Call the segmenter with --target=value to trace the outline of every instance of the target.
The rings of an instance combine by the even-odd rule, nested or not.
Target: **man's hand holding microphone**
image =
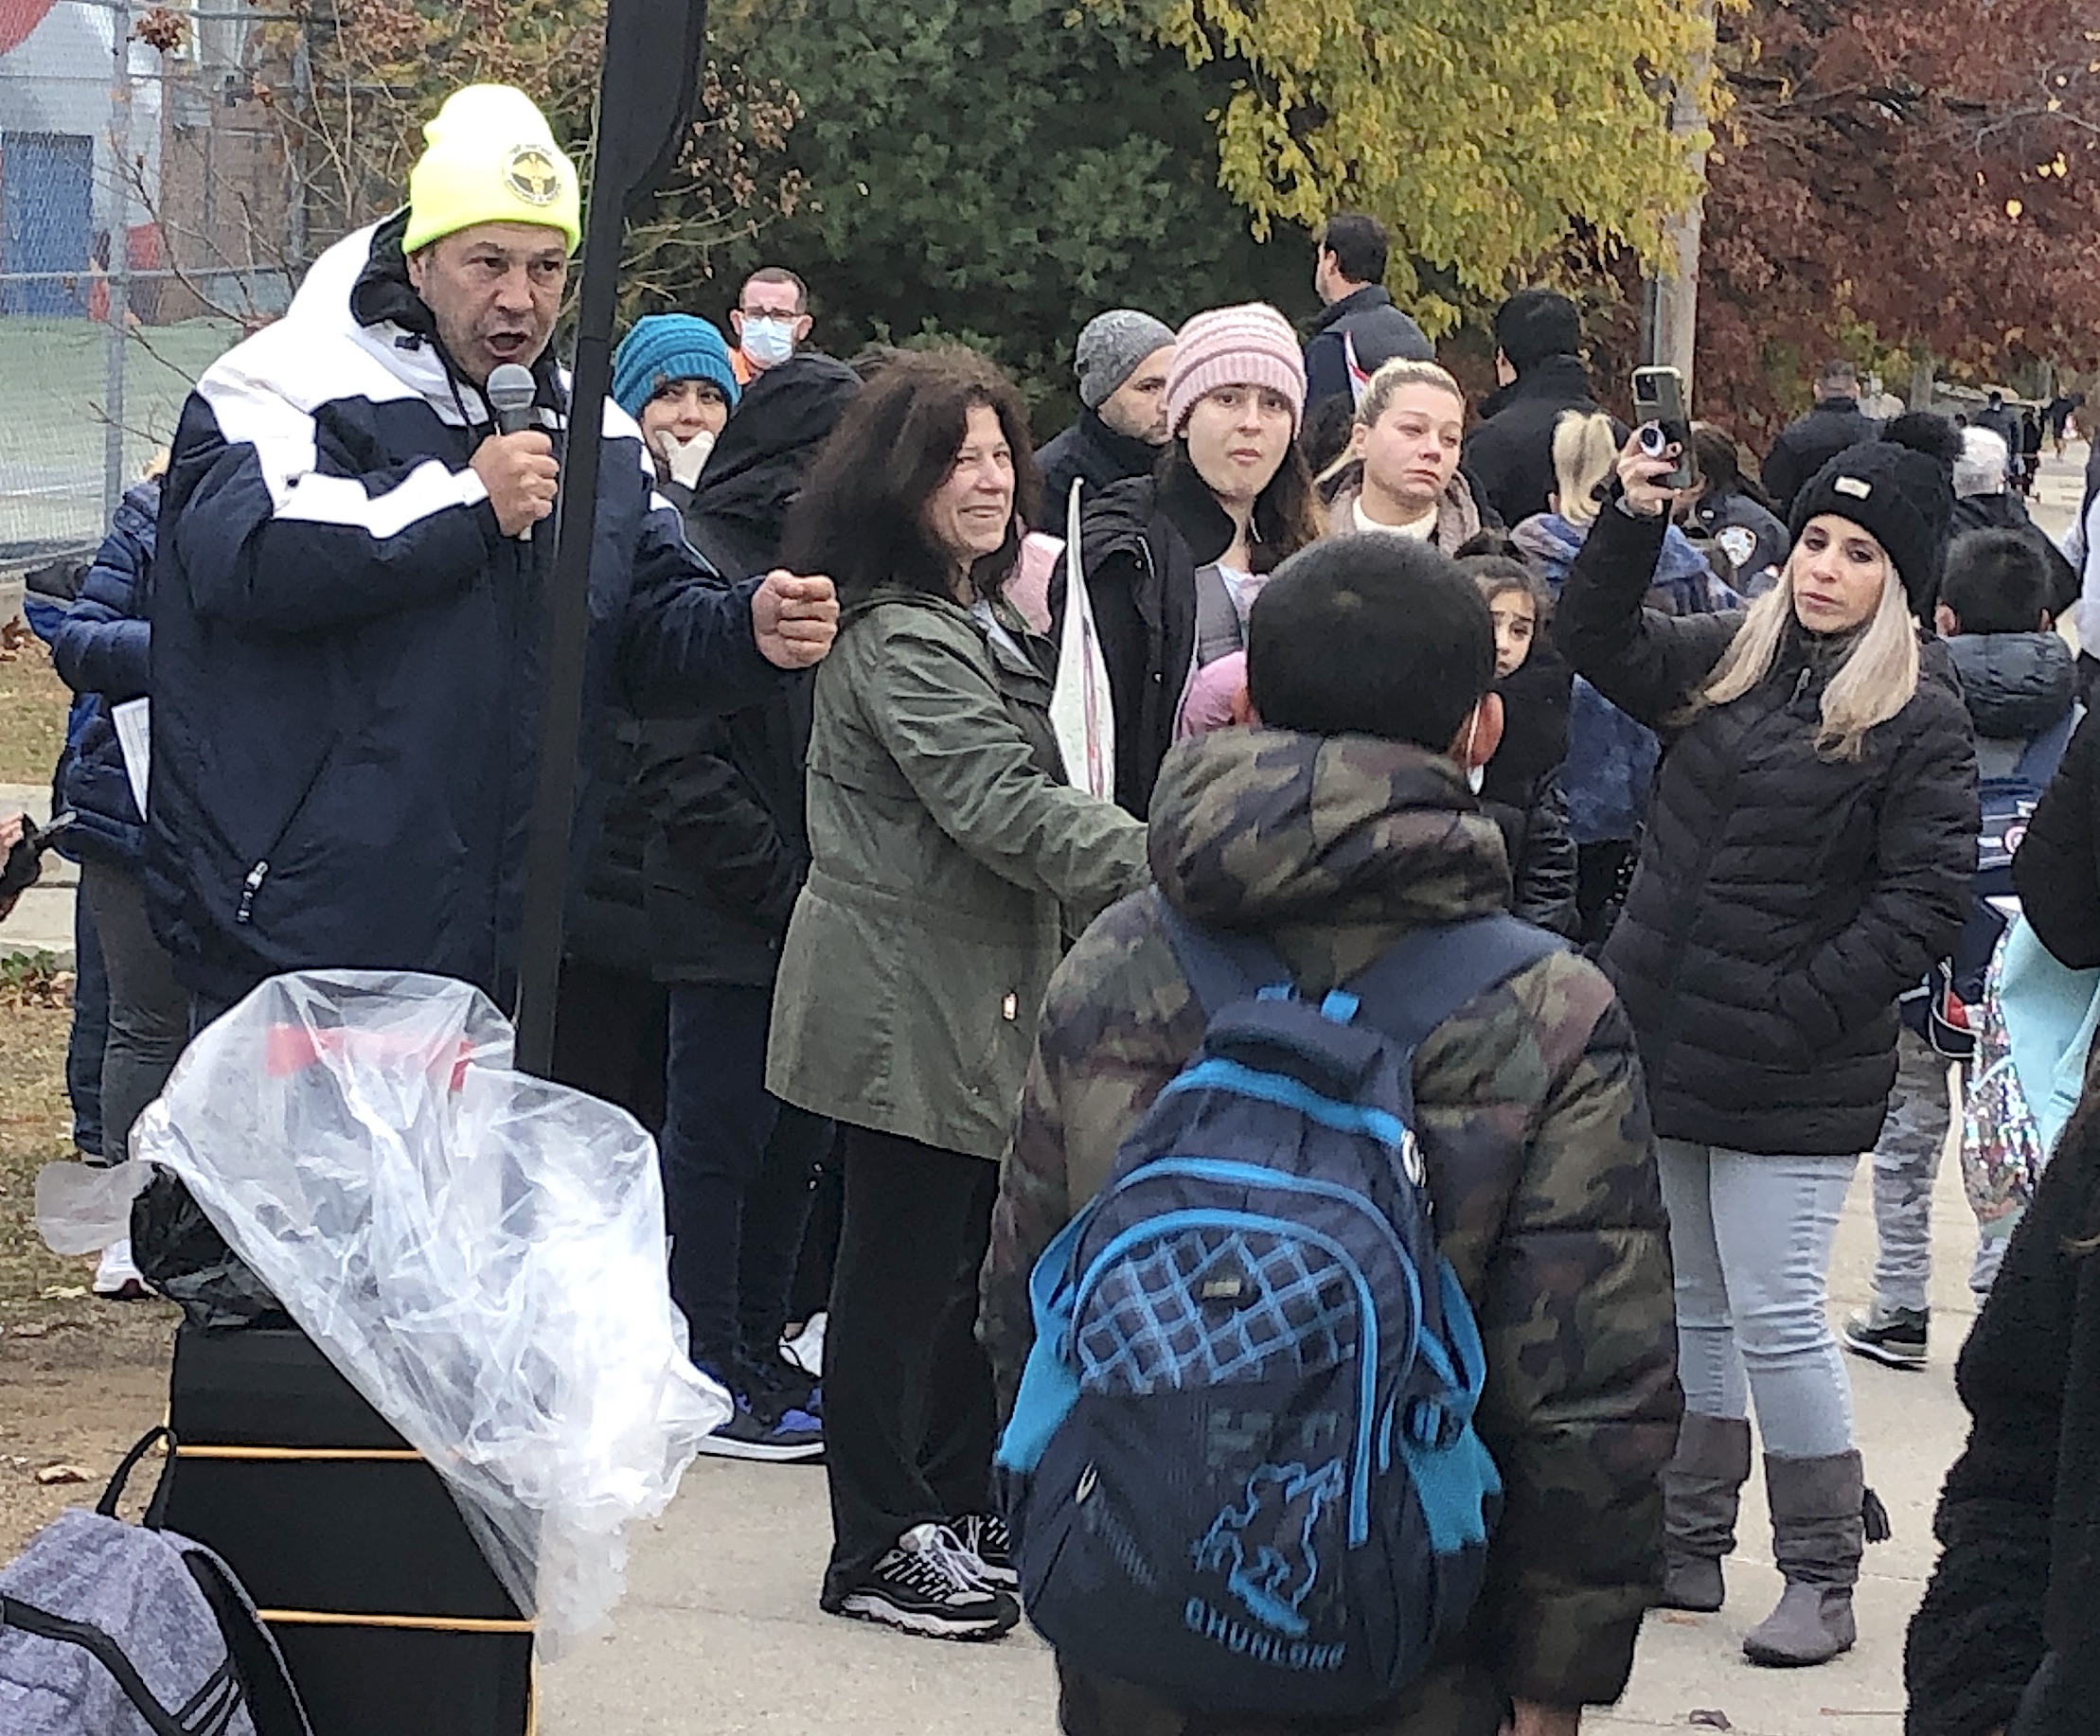
[[[537,387],[528,370],[513,363],[491,369],[485,391],[499,432],[480,442],[470,466],[482,480],[504,536],[529,539],[531,526],[553,514],[560,474],[549,434],[533,425]],[[791,670],[812,666],[827,655],[836,636],[839,612],[832,582],[825,576],[796,575],[775,568],[752,596],[753,632],[760,653],[776,666]]]
[[[553,514],[559,473],[549,434],[533,425],[537,385],[527,368],[513,363],[499,365],[490,372],[484,391],[499,433],[483,440],[471,460],[471,467],[482,480],[504,536],[529,540],[531,525]]]

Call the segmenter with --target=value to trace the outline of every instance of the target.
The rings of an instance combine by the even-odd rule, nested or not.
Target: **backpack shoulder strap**
[[[245,1692],[245,1701],[257,1736],[313,1736],[309,1719],[277,1645],[226,1564],[207,1549],[183,1539],[182,1561],[211,1609]]]
[[[1201,928],[1186,919],[1154,886],[1149,892],[1163,927],[1183,972],[1207,1018],[1213,1018],[1228,1004],[1253,997],[1266,987],[1290,987],[1294,979],[1289,967],[1272,948],[1249,936]]]
[[[1501,912],[1420,929],[1403,938],[1346,985],[1361,1002],[1361,1017],[1411,1055],[1432,1032],[1479,995],[1552,953],[1567,950],[1567,943],[1553,933]]]

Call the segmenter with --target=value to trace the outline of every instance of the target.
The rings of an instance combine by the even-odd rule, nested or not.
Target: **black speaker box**
[[[159,1522],[213,1549],[231,1565],[277,1639],[317,1736],[526,1736],[532,1726],[533,1629],[497,1580],[437,1473],[380,1416],[301,1332],[287,1330],[203,1331],[187,1324],[176,1335],[169,1417],[178,1444],[160,1496]]]

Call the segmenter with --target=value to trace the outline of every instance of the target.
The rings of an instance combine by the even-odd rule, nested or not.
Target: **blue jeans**
[[[1672,1140],[1658,1141],[1658,1161],[1674,1260],[1681,1382],[1689,1412],[1736,1420],[1754,1410],[1765,1452],[1778,1459],[1817,1459],[1848,1452],[1855,1444],[1848,1373],[1826,1318],[1827,1272],[1834,1237],[1857,1158],[1753,1155]]]
[[[770,987],[680,983],[669,990],[667,1113],[661,1146],[667,1226],[672,1242],[671,1292],[689,1325],[692,1359],[727,1377],[739,1347],[750,1355],[774,1358],[816,1175],[832,1137],[832,1123],[778,1102],[763,1087],[772,998]]]

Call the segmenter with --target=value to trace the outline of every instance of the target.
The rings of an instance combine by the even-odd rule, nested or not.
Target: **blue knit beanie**
[[[637,321],[622,341],[614,358],[612,395],[622,409],[634,417],[664,383],[691,379],[706,381],[719,386],[728,406],[734,410],[740,395],[726,343],[718,328],[706,320],[682,313],[649,315]]]

